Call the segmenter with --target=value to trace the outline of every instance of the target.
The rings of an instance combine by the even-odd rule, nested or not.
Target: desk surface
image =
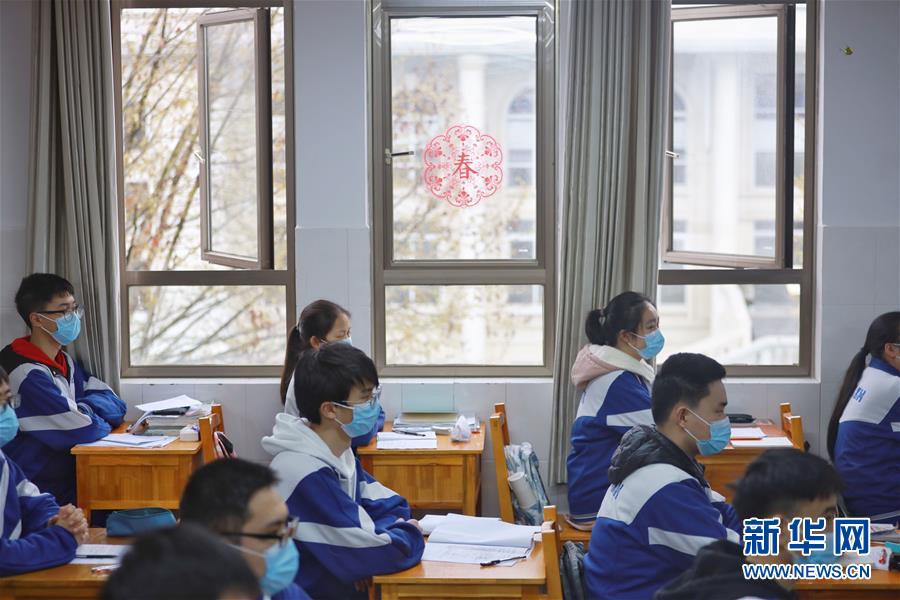
[[[702,456],[697,458],[702,462],[706,460],[725,453],[732,456],[743,455],[754,456],[774,447],[743,447],[735,448],[730,442],[720,454],[709,456]],[[755,423],[744,425],[732,425],[733,432],[744,427],[757,427],[763,431],[768,437],[788,437],[778,425],[770,423]]]
[[[159,455],[170,455],[174,454],[181,455],[198,453],[201,449],[201,443],[198,441],[187,442],[177,439],[164,447],[146,449],[127,447],[95,446],[76,445],[71,450],[71,454],[76,455],[92,455],[145,453]],[[112,431],[115,433],[127,433],[126,430],[129,424],[124,423]]]
[[[468,442],[455,442],[451,440],[449,435],[437,435],[437,449],[393,450],[377,449],[377,435],[367,446],[356,449],[359,455],[409,455],[418,453],[463,454],[481,454],[484,449],[484,425],[482,422],[481,431],[473,432],[471,438]],[[392,430],[393,422],[386,422],[383,431],[387,432]]]
[[[67,564],[49,569],[13,576],[0,578],[0,590],[6,589],[13,590],[33,588],[60,588],[66,590],[81,588],[99,589],[108,576],[104,573],[98,574],[90,572],[92,568],[99,565],[85,564]],[[122,545],[131,543],[131,538],[107,538],[105,528],[91,528],[90,533],[89,543]]]
[[[795,588],[797,592],[819,590],[855,590],[859,591],[872,590],[896,590],[900,598],[900,571],[883,571],[873,569],[869,580],[837,580],[833,579],[801,580],[796,582]]]
[[[374,576],[374,583],[380,585],[390,584],[394,585],[411,584],[508,584],[541,585],[546,581],[546,572],[541,541],[536,540],[534,548],[529,557],[510,567],[497,566],[483,567],[479,565],[429,561],[423,561],[408,570],[388,575]]]

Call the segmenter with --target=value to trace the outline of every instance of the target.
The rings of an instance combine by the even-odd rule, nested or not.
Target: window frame
[[[294,109],[293,34],[293,2],[278,0],[111,0],[111,28],[113,48],[113,66],[116,150],[119,251],[118,264],[120,278],[121,374],[122,378],[201,377],[234,378],[239,377],[279,377],[283,368],[279,365],[256,366],[252,365],[131,365],[130,340],[129,288],[145,286],[175,287],[182,286],[240,286],[244,287],[267,286],[284,286],[286,307],[285,337],[294,325],[296,318],[295,229]],[[286,241],[287,245],[286,268],[282,270],[271,269],[219,271],[192,270],[174,271],[128,271],[125,262],[125,195],[123,159],[122,67],[121,60],[121,13],[125,9],[221,8],[226,9],[283,7],[285,35],[284,61],[285,75],[285,157]]]
[[[373,280],[373,307],[374,358],[380,374],[393,377],[552,377],[557,304],[555,234],[557,163],[556,109],[557,57],[555,4],[538,0],[440,1],[387,0],[372,5],[368,30],[371,52],[369,64],[371,115],[370,143],[373,190],[374,259]],[[390,23],[392,18],[427,17],[501,17],[526,16],[535,18],[537,27],[535,99],[536,147],[535,161],[536,193],[536,252],[534,260],[395,260],[393,256],[393,218],[391,153],[400,149],[391,149],[391,70]],[[513,285],[543,285],[543,361],[541,365],[498,365],[482,366],[469,364],[403,365],[386,364],[385,293],[389,285]]]
[[[796,284],[800,286],[799,321],[799,356],[797,365],[725,365],[729,377],[807,377],[813,375],[813,329],[815,321],[815,298],[814,275],[816,267],[815,240],[816,206],[816,149],[818,36],[818,0],[770,2],[762,7],[749,6],[741,0],[713,7],[677,8],[677,4],[688,2],[675,0],[673,4],[673,24],[676,11],[683,11],[696,17],[709,12],[719,14],[730,11],[743,16],[756,9],[768,11],[776,4],[785,9],[783,41],[779,40],[779,50],[784,58],[782,76],[778,82],[778,114],[794,115],[794,83],[786,84],[787,74],[795,82],[794,49],[795,7],[799,4],[806,4],[805,95],[803,225],[803,264],[799,269],[793,266],[793,190],[794,128],[793,118],[779,119],[778,153],[776,181],[785,199],[777,216],[775,238],[780,250],[780,262],[772,266],[715,262],[697,253],[682,253],[678,258],[691,258],[688,263],[672,261],[665,251],[671,245],[671,177],[672,161],[668,161],[666,170],[668,202],[664,202],[664,220],[661,259],[657,280],[658,285],[749,285]],[[690,264],[704,266],[726,266],[732,268],[668,269],[662,267],[666,262],[673,264]],[[791,140],[792,152],[784,152],[787,140]],[[670,76],[670,108],[672,80]]]
[[[201,259],[210,263],[233,268],[252,269],[272,269],[274,260],[273,219],[273,170],[272,135],[270,14],[266,7],[228,11],[201,16],[197,21],[199,114],[200,118],[200,173]],[[205,32],[210,26],[218,26],[251,21],[254,29],[255,133],[257,228],[256,260],[213,248],[212,231],[212,205],[210,197],[210,161],[208,77],[209,73],[207,39]]]

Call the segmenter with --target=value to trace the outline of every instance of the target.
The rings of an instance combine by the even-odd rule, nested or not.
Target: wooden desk
[[[895,600],[900,597],[900,572],[894,571],[882,571],[873,569],[871,579],[861,581],[839,580],[806,580],[798,581],[795,588],[795,592],[800,600],[838,600],[859,599],[863,600],[890,599]]]
[[[706,479],[712,489],[725,497],[729,503],[733,498],[733,491],[727,486],[741,477],[750,463],[757,457],[770,448],[735,448],[730,443],[721,453],[710,456],[699,456],[698,460],[706,467],[705,474]],[[758,427],[770,437],[787,437],[778,425],[772,424],[755,424],[750,426]],[[734,430],[741,426],[733,426]]]
[[[364,469],[382,484],[406,498],[413,509],[427,509],[458,510],[467,515],[476,516],[479,512],[481,481],[481,457],[484,447],[484,425],[480,432],[473,432],[470,442],[453,442],[448,435],[437,435],[437,450],[378,450],[375,438],[365,447],[358,448],[358,455]],[[383,431],[392,431],[392,422],[387,422]]]
[[[202,464],[201,445],[199,441],[191,442],[176,440],[165,447],[149,449],[110,447],[74,446],[71,451],[76,461],[77,505],[82,508],[89,523],[91,510],[114,510],[132,508],[157,507],[177,510],[182,492],[190,475]],[[123,434],[127,425],[123,424],[114,431]]]
[[[15,576],[0,578],[0,600],[49,599],[66,599],[97,598],[108,574],[93,574],[90,569],[98,565],[84,564],[68,564],[53,568]],[[91,529],[89,543],[102,544],[128,544],[131,540],[127,538],[111,538],[107,540],[105,529]]]
[[[482,567],[478,565],[425,561],[403,572],[374,577],[374,584],[381,590],[381,600],[439,599],[482,598],[498,599],[511,598],[535,599],[543,597],[546,577],[542,544],[536,540],[534,549],[528,558],[511,567]]]

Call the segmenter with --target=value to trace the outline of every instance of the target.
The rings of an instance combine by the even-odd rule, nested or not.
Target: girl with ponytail
[[[299,416],[294,393],[293,375],[300,356],[305,351],[318,349],[327,343],[343,343],[352,344],[350,314],[348,310],[331,301],[320,299],[309,304],[302,310],[296,326],[289,332],[280,387],[281,398],[287,414]],[[368,444],[378,431],[383,427],[385,416],[382,410],[375,428],[368,434],[353,438],[352,444],[354,448]]]
[[[572,449],[567,459],[569,518],[576,527],[587,528],[595,519],[609,484],[607,473],[612,455],[624,434],[634,425],[653,425],[650,390],[656,372],[649,362],[662,350],[664,339],[658,327],[659,320],[655,305],[645,296],[635,292],[625,292],[613,298],[605,307],[589,311],[584,325],[589,344],[584,346],[578,354],[571,372],[571,378],[580,397],[578,410],[571,434]]]
[[[875,517],[900,510],[900,310],[883,314],[876,318],[869,327],[865,343],[854,356],[847,370],[829,423],[827,441],[828,452],[846,484],[845,500],[852,516]],[[874,519],[896,523],[899,515]]]

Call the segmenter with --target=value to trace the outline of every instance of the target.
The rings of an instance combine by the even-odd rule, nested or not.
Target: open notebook
[[[531,551],[534,535],[540,531],[540,527],[514,525],[495,519],[449,514],[435,528],[428,539],[422,560],[473,564],[509,566],[514,565],[517,559],[525,558]]]

